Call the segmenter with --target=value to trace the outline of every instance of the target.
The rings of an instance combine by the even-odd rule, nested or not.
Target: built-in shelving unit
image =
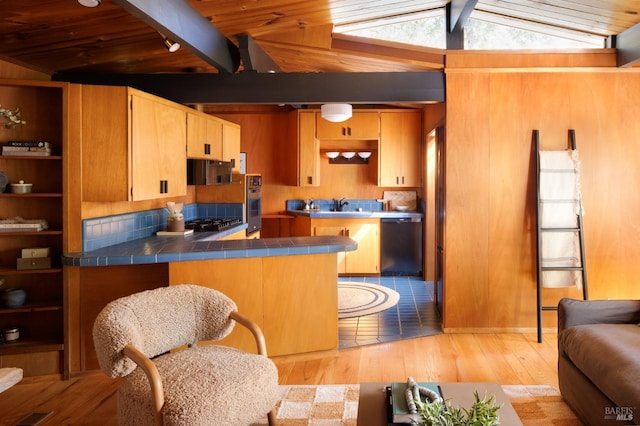
[[[26,124],[10,128],[0,127],[0,145],[16,140],[23,141],[46,141],[54,145],[54,156],[14,156],[0,155],[0,169],[8,178],[10,183],[16,183],[20,180],[33,184],[32,192],[27,194],[14,194],[9,192],[9,186],[0,196],[0,219],[21,218],[27,220],[45,220],[47,225],[46,229],[39,231],[0,232],[0,278],[5,279],[0,291],[17,287],[25,290],[27,296],[24,304],[18,307],[7,307],[0,298],[0,331],[15,327],[19,329],[20,336],[17,341],[8,343],[0,340],[0,362],[3,367],[21,367],[25,376],[63,373],[64,347],[63,271],[60,261],[63,236],[63,137],[64,83],[0,80],[0,106],[12,110],[19,108]],[[51,266],[40,269],[18,269],[17,264],[24,248],[50,248]]]

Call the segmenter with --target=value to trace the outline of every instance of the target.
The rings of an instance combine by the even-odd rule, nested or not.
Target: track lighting
[[[164,42],[165,45],[168,50],[168,51],[172,53],[177,51],[180,47],[180,44],[171,40],[165,36],[163,36]]]

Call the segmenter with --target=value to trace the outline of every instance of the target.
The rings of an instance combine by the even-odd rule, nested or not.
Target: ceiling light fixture
[[[342,122],[352,117],[352,106],[349,104],[325,104],[321,106],[321,114],[322,118],[332,122]]]
[[[101,3],[101,1],[99,0],[78,0],[78,3],[83,6],[92,8],[95,7],[99,6]]]
[[[167,37],[163,35],[162,35],[164,42],[165,47],[169,50],[168,51],[172,53],[177,51],[181,47],[179,43],[173,41]]]

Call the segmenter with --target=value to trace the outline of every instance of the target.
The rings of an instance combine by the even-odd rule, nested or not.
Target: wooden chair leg
[[[276,414],[277,409],[274,407],[268,414],[268,422],[269,426],[276,426]]]

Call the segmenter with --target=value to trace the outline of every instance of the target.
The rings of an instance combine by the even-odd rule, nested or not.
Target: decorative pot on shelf
[[[26,292],[21,288],[5,289],[0,293],[1,297],[2,305],[7,308],[16,308],[21,306],[25,303],[26,297]]]

